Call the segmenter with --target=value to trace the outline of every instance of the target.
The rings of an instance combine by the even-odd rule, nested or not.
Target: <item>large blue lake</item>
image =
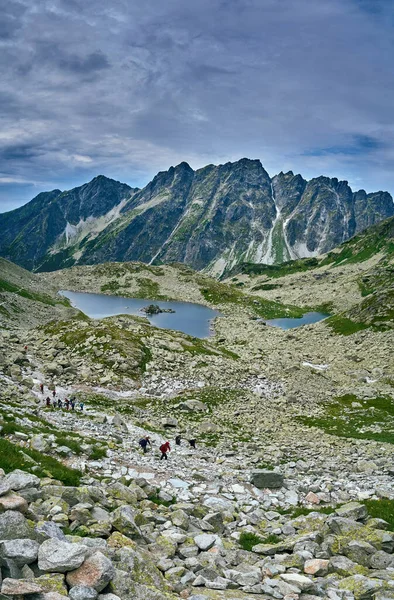
[[[325,319],[331,315],[323,313],[317,312],[308,312],[300,318],[280,318],[268,320],[267,319],[266,324],[277,327],[287,330],[292,328],[296,328],[301,326],[315,323]]]
[[[221,315],[219,312],[202,305],[188,302],[168,301],[161,301],[131,298],[101,294],[66,291],[59,292],[68,298],[74,306],[90,317],[98,319],[123,314],[138,315],[146,318],[154,325],[158,327],[180,331],[198,338],[205,338],[211,336],[211,320]],[[141,309],[151,304],[156,304],[162,309],[172,309],[176,313],[162,313],[155,315],[146,315]]]

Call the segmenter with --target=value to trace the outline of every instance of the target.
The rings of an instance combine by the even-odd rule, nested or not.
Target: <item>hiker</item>
[[[68,398],[65,398],[65,404],[66,410],[69,410],[69,402]]]
[[[160,446],[161,455],[160,460],[161,460],[164,458],[166,460],[168,459],[167,454],[171,449],[170,447],[170,443],[167,441]]]
[[[53,407],[55,410],[57,406],[57,402],[56,399],[53,399]]]
[[[196,439],[191,439],[190,438],[189,443],[192,448],[196,448]]]
[[[84,403],[82,402],[80,402],[80,410],[83,411],[84,409]]]
[[[182,445],[181,444],[181,435],[178,434],[175,438],[175,444],[178,446]]]
[[[56,391],[57,390],[53,389],[52,393],[53,399],[56,395]]]
[[[49,407],[50,407],[51,403],[51,402],[49,395],[46,399],[46,406]]]
[[[57,403],[59,408],[62,408],[62,400],[59,398]]]
[[[75,407],[75,402],[72,398],[70,401],[71,406],[71,410],[74,411]]]
[[[147,452],[147,448],[148,444],[151,445],[150,438],[149,436],[145,436],[144,438],[140,439],[139,444],[140,445],[142,449],[144,454],[148,453]]]
[[[40,389],[41,393],[44,393],[44,384],[42,383],[40,383]]]

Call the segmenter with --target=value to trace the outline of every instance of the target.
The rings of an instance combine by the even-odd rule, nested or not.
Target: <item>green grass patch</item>
[[[176,503],[176,498],[174,497],[173,496],[171,500],[164,500],[159,497],[159,495],[160,489],[158,489],[155,494],[148,496],[148,500],[149,500],[155,504],[164,506],[168,507]]]
[[[332,330],[335,334],[348,336],[353,334],[357,332],[368,328],[370,326],[366,323],[356,322],[346,317],[339,315],[333,316],[325,320],[325,322]]]
[[[6,280],[0,279],[0,292],[6,292],[13,293],[20,296],[30,300],[36,301],[48,305],[55,306],[57,303],[64,304],[64,301],[60,299],[57,301],[53,298],[46,294],[42,294],[25,289],[15,285]]]
[[[52,457],[43,454],[35,450],[26,448],[22,448],[6,439],[0,437],[0,465],[7,474],[16,469],[20,469],[37,475],[40,477],[45,477],[50,476],[57,480],[62,481],[65,485],[74,486],[79,486],[82,475],[80,471],[67,467]],[[26,457],[30,457],[34,461],[29,461]]]
[[[275,534],[270,534],[266,537],[262,537],[251,532],[245,532],[245,531],[240,534],[239,543],[242,549],[248,551],[252,551],[253,547],[259,544],[277,544],[283,540]]]
[[[300,317],[305,313],[305,309],[292,305],[285,305],[281,303],[259,297],[246,294],[232,286],[200,276],[197,280],[200,286],[200,290],[206,301],[214,305],[235,305],[242,306],[250,310],[255,315],[267,319],[285,317]]]
[[[264,284],[259,284],[251,288],[252,291],[268,291],[276,289],[283,287],[282,284],[278,284],[262,283]]]
[[[90,459],[95,460],[99,460],[105,457],[106,457],[107,453],[106,448],[95,446],[92,451],[89,457]]]
[[[394,499],[387,499],[383,498],[378,500],[365,500],[364,503],[368,511],[369,517],[384,519],[389,525],[388,529],[391,531],[394,531]]]
[[[379,397],[362,400],[353,395],[349,394],[337,398],[332,402],[324,404],[321,416],[298,416],[297,420],[305,425],[318,428],[329,434],[340,437],[371,440],[387,443],[394,444],[394,399],[387,397]]]
[[[72,439],[69,435],[65,436],[60,435],[56,437],[56,443],[60,446],[66,446],[71,449],[74,453],[78,455],[82,454],[82,449],[81,445],[76,439]]]
[[[280,278],[290,274],[301,272],[313,269],[319,266],[319,258],[306,258],[304,259],[299,259],[285,262],[281,264],[272,265],[249,263],[242,263],[234,268],[227,276],[236,275],[242,273],[251,276],[260,276],[264,275],[271,278]]]
[[[273,471],[275,467],[274,466],[274,465],[267,463],[263,462],[258,464],[255,466],[256,469],[267,470]]]

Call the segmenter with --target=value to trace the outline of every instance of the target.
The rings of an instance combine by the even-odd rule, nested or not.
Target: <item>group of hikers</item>
[[[160,460],[168,460],[168,453],[171,449],[169,441],[165,441],[159,448],[161,455]],[[151,441],[150,436],[147,435],[139,440],[139,444],[142,449],[144,454],[146,454],[148,450],[148,446],[151,446]],[[175,438],[175,445],[180,446],[181,445],[182,437],[178,434]],[[192,448],[196,448],[196,439],[193,438],[188,440],[189,444]]]
[[[61,398],[56,398],[56,388],[53,388],[52,393],[52,401],[49,395],[46,397],[45,402],[46,407],[50,408],[52,405],[53,409],[57,408],[61,409],[64,407],[67,411],[70,410],[74,411],[77,405],[77,401],[76,401],[75,397],[71,397],[70,399],[66,398],[62,402]],[[40,382],[40,393],[45,394],[44,384]],[[79,406],[80,411],[84,411],[84,402],[80,401]]]
[[[48,408],[53,407],[54,409],[58,408],[62,409],[64,407],[67,411],[70,410],[74,411],[77,405],[75,397],[71,397],[70,399],[66,398],[62,402],[61,398],[56,398],[56,390],[55,386],[52,390],[52,399],[48,395],[45,400],[45,403]],[[159,448],[161,455],[160,460],[168,460],[168,453],[171,449],[169,441],[165,441]],[[139,445],[142,449],[144,454],[148,452],[148,446],[152,446],[151,437],[147,435],[139,440]],[[175,438],[175,443],[177,446],[181,446],[182,438],[179,433]],[[190,447],[196,449],[196,439],[193,438],[188,440]],[[45,394],[44,384],[40,382],[40,390],[41,394]],[[82,401],[78,403],[80,411],[84,411],[84,404]]]

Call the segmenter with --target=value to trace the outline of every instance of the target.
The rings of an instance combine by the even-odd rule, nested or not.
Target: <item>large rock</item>
[[[42,592],[42,587],[33,581],[21,579],[15,579],[7,578],[3,580],[1,589],[1,593],[5,595],[16,596],[21,596],[27,594],[33,594]]]
[[[294,573],[287,573],[282,575],[281,573],[280,578],[288,584],[293,585],[300,589],[301,591],[305,591],[310,589],[313,585],[313,581],[307,577],[303,575]]]
[[[212,534],[198,534],[194,539],[194,541],[198,548],[202,551],[206,551],[210,549],[215,543],[217,539],[217,536]]]
[[[174,525],[181,528],[182,529],[187,530],[189,526],[189,517],[186,512],[181,509],[178,509],[171,514],[171,520]]]
[[[184,402],[180,403],[179,407],[184,410],[192,412],[197,412],[201,411],[205,412],[207,409],[207,405],[202,402],[198,400],[192,399],[191,399]]]
[[[35,531],[38,535],[38,538],[42,541],[53,538],[61,540],[66,542],[66,537],[62,530],[55,522],[51,521],[40,521],[35,527]]]
[[[85,560],[85,562],[77,569],[68,573],[66,577],[66,581],[71,588],[75,586],[83,586],[93,588],[98,592],[102,591],[113,578],[115,575],[115,570],[110,560],[99,551]]]
[[[38,556],[39,545],[36,541],[29,539],[14,539],[1,542],[0,545],[0,555],[4,558],[8,558],[13,560],[17,566],[22,566],[26,564],[30,564],[36,561]]]
[[[321,559],[309,559],[304,564],[304,572],[309,575],[324,576],[328,573],[329,560]]]
[[[30,447],[34,450],[36,450],[40,452],[44,452],[48,449],[49,445],[48,443],[43,436],[44,435],[36,435],[31,438],[30,443]]]
[[[18,491],[26,488],[33,487],[38,487],[40,484],[40,479],[35,475],[19,470],[15,470],[7,475],[4,479],[4,482],[9,485],[10,489],[14,491]]]
[[[342,590],[346,590],[353,593],[355,600],[368,600],[375,596],[375,594],[385,586],[385,582],[375,579],[371,579],[362,575],[357,574],[352,576],[351,576],[344,579],[339,582],[339,588]]]
[[[40,570],[46,572],[53,572],[64,573],[71,570],[76,569],[83,563],[87,550],[85,545],[78,543],[73,544],[53,538],[43,542],[39,549],[38,558],[38,565]]]
[[[63,370],[63,368],[59,364],[52,362],[48,363],[44,366],[44,368],[45,372],[51,375],[56,375],[58,376],[62,374]]]
[[[251,472],[251,481],[254,486],[260,489],[270,488],[268,489],[277,489],[282,487],[284,482],[283,475],[280,474],[273,471],[265,470],[256,470]]]
[[[69,597],[72,600],[96,600],[98,593],[94,588],[83,586],[78,585],[70,589],[69,593]]]
[[[34,529],[20,512],[10,510],[0,515],[0,540],[8,540],[28,538],[31,539],[35,539],[36,535]]]
[[[17,511],[23,513],[27,512],[28,504],[24,497],[14,494],[10,493],[10,494],[0,497],[0,512],[9,511],[7,510]]]
[[[131,538],[137,538],[141,536],[140,530],[135,521],[135,511],[129,506],[125,505],[119,507],[112,512],[111,518],[112,526],[118,531]]]
[[[355,520],[360,520],[365,519],[368,515],[367,509],[366,509],[365,505],[355,502],[351,502],[337,508],[335,512],[340,517],[347,518]]]

